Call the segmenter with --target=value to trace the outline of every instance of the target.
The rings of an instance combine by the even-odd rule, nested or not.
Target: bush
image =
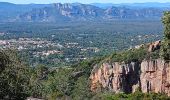
[[[161,57],[165,60],[169,61],[170,59],[170,10],[169,12],[165,12],[163,17],[162,20],[162,21],[164,25],[164,39],[162,43],[161,50]]]
[[[29,68],[23,65],[18,58],[16,53],[10,50],[8,51],[0,51],[0,64],[1,62],[0,68],[1,66],[0,75],[0,98],[3,99],[12,100],[10,99],[19,100],[25,100],[26,97],[29,96],[29,88],[28,90],[29,82]]]

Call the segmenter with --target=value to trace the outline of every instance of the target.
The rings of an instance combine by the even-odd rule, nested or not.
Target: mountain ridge
[[[160,20],[164,10],[166,10],[170,9],[170,7],[168,8],[164,7],[160,8],[156,7],[143,7],[137,6],[141,9],[137,9],[137,7],[131,5],[123,5],[121,4],[117,6],[115,5],[114,7],[113,5],[110,7],[104,8],[94,5],[90,4],[72,3],[67,3],[61,4],[63,3],[43,4],[15,4],[4,2],[0,2],[1,9],[0,12],[0,21],[2,22],[15,21],[24,22],[22,21],[29,22],[47,22],[66,21],[71,21],[75,20],[82,21],[93,20],[91,21],[98,20],[112,20],[131,19],[155,19]],[[137,4],[140,5],[142,6],[142,4]]]
[[[56,19],[65,20],[95,20],[97,19],[102,20],[106,20],[125,19],[149,19],[147,18],[155,19],[159,19],[162,15],[163,11],[162,9],[154,8],[133,9],[126,7],[115,7],[113,6],[106,9],[103,9],[92,5],[80,4],[76,5],[68,4],[55,3],[52,7],[47,7],[40,9],[35,9],[30,12],[27,13],[19,16],[19,19],[26,21],[56,21]]]
[[[136,7],[144,8],[149,7],[163,8],[168,8],[170,5],[170,3],[166,3],[152,2],[148,2],[144,3],[121,3],[117,4],[111,3],[92,3],[90,4],[98,7],[105,8],[107,8],[113,6],[118,6],[116,7],[123,6]]]

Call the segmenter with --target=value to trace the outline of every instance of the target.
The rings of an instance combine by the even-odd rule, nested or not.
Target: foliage
[[[46,98],[50,98],[50,100],[55,100],[57,98],[64,97],[66,93],[68,90],[68,84],[69,86],[68,80],[72,70],[68,68],[69,69],[65,68],[60,68],[58,69],[57,69],[51,72],[51,74],[50,72],[48,76],[48,80],[45,81],[45,87],[46,85],[45,90],[45,94],[43,95],[46,95]]]
[[[18,56],[12,56],[14,52],[10,51],[9,53],[4,53],[2,52],[1,58],[0,58],[3,66],[0,74],[1,76],[1,90],[0,97],[2,98],[13,99],[17,99],[21,100],[27,98],[25,97],[31,96],[37,98],[41,98],[51,100],[61,99],[86,100],[92,99],[93,100],[118,100],[122,99],[129,100],[137,100],[135,99],[142,100],[150,99],[161,100],[167,100],[170,98],[165,95],[152,93],[146,94],[139,92],[139,91],[132,94],[122,94],[124,93],[117,94],[109,93],[105,91],[103,92],[96,93],[92,93],[92,91],[90,91],[90,82],[89,77],[93,68],[95,64],[99,63],[108,57],[99,58],[95,58],[91,60],[88,60],[80,62],[70,67],[56,68],[50,68],[43,65],[38,65],[34,68],[27,67],[22,64],[17,57]],[[123,60],[128,62],[131,61],[142,60],[145,56],[146,52],[146,48],[140,48],[140,49],[125,51],[127,52],[123,52],[116,54],[115,53],[108,59],[111,59],[115,61],[123,61]],[[118,58],[116,60],[116,57],[120,57]],[[139,60],[139,57],[143,57],[141,58]]]
[[[137,49],[127,50],[122,52],[114,53],[110,56],[108,60],[110,60],[114,62],[123,62],[127,63],[133,61],[141,61],[146,58],[147,54],[147,52],[146,48],[142,47],[143,48]]]
[[[164,25],[164,39],[162,43],[161,50],[161,54],[162,58],[166,60],[170,60],[170,12],[165,12],[164,14],[164,18],[163,16],[162,21]]]
[[[31,72],[30,72],[29,87],[29,94],[34,97],[40,98],[43,97],[44,93],[45,85],[43,83],[45,82],[43,81],[47,79],[48,70],[49,69],[42,65],[37,65],[36,68],[30,68]]]
[[[9,50],[5,52],[4,51],[0,51],[0,58],[1,66],[0,64],[1,69],[0,74],[0,98],[3,99],[16,99],[23,100],[28,96],[28,92],[29,76],[29,69],[20,62],[17,56],[14,51]]]
[[[51,100],[55,100],[55,99],[60,97],[64,97],[68,91],[67,89],[69,89],[69,80],[73,71],[71,68],[64,68],[50,69],[42,65],[39,65],[34,68],[30,68],[25,66],[21,63],[17,57],[17,55],[12,50],[8,52],[7,53],[3,51],[1,53],[0,59],[1,63],[0,84],[0,88],[1,86],[0,93],[0,98],[5,99],[14,99],[25,100],[26,97],[31,96],[37,98],[46,98]]]
[[[166,95],[158,93],[142,93],[138,91],[139,92],[137,92],[130,94],[124,94],[122,93],[118,94],[114,94],[108,93],[100,94],[99,97],[95,97],[95,100],[99,100],[97,99],[100,98],[100,100],[170,100],[170,97],[169,97]]]
[[[89,100],[92,96],[93,94],[90,90],[90,82],[89,78],[94,65],[95,64],[100,62],[103,58],[95,58],[95,59],[84,61],[81,62],[73,66],[72,66],[74,70],[73,69],[73,73],[80,72],[80,74],[74,75],[72,75],[69,79],[69,85],[70,83],[68,94],[69,95],[75,100],[80,100],[85,99]]]

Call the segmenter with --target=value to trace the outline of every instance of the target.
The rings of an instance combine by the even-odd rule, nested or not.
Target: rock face
[[[149,46],[148,51],[151,52],[155,51],[156,50],[160,49],[161,43],[160,39],[159,41],[158,41],[148,44]]]
[[[117,62],[113,63],[103,63],[103,64],[99,66],[99,65],[94,66],[94,69],[93,69],[90,77],[91,81],[91,89],[94,93],[95,92],[99,91],[99,88],[102,92],[102,89],[106,89],[107,91],[111,91],[117,93],[123,92],[127,93],[131,93],[136,91],[138,89],[145,93],[147,92],[164,93],[165,93],[170,96],[170,63],[166,63],[166,62],[160,59],[156,59],[158,60],[146,61],[141,62],[143,63],[136,62],[132,62],[128,64],[121,64]]]
[[[141,88],[142,92],[146,93],[147,92],[164,93],[168,94],[170,97],[170,65],[169,63],[165,63],[165,62],[159,59],[158,60],[152,61],[145,61],[141,63],[141,73],[140,77],[141,81]]]

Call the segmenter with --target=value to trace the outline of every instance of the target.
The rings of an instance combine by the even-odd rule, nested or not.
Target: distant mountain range
[[[2,2],[0,2],[0,21],[3,22],[15,21],[24,22],[22,21],[31,22],[47,22],[66,21],[71,21],[75,20],[79,21],[94,20],[110,20],[129,19],[160,19],[164,10],[170,10],[170,5],[169,3],[165,4],[159,3],[153,3],[133,4],[98,4],[100,3],[87,4],[73,3],[71,4],[67,3],[63,4],[59,3],[49,4],[21,4],[14,4]]]
[[[163,3],[153,2],[149,2],[147,3],[123,3],[119,4],[105,3],[94,3],[90,4],[101,8],[105,8],[112,7],[112,6],[119,7],[124,6],[132,8],[139,8],[137,9],[142,8],[151,8],[149,7],[154,8],[169,8],[170,7],[170,3]]]
[[[35,8],[41,8],[50,6],[51,5],[41,4],[43,5],[39,4],[21,4],[23,5],[19,4],[15,4],[4,2],[0,2],[0,21],[12,21],[17,19],[15,18],[21,14],[28,12]]]

